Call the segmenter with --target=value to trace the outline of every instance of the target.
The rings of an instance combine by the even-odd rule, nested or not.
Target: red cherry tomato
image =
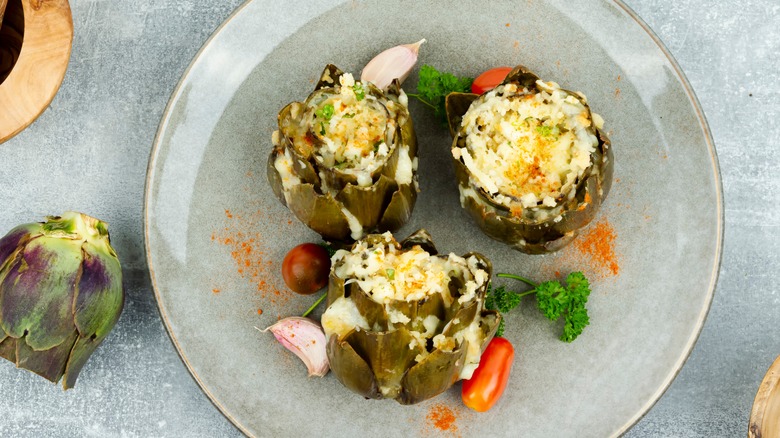
[[[511,67],[498,67],[486,71],[478,76],[472,83],[471,92],[477,94],[482,94],[494,88],[501,83],[512,69]]]
[[[465,405],[479,412],[484,412],[488,410],[498,401],[506,387],[514,358],[514,349],[510,342],[504,338],[496,337],[491,340],[481,357],[479,365],[470,379],[464,381],[462,385],[462,399]]]
[[[296,293],[308,295],[316,292],[326,286],[328,282],[330,267],[330,260],[327,250],[321,246],[313,243],[305,243],[295,247],[288,252],[282,263],[282,275],[287,286]]]

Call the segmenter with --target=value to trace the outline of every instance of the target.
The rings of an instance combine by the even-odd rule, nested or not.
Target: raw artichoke
[[[355,82],[351,74],[344,73],[333,65],[327,65],[314,91],[304,102],[293,102],[281,110],[278,117],[278,129],[273,136],[274,147],[268,159],[268,179],[277,197],[306,225],[329,241],[354,241],[375,230],[384,231],[399,229],[410,218],[419,188],[417,180],[417,146],[416,137],[407,106],[407,98],[396,79],[384,92],[370,83]]]
[[[340,250],[334,255],[328,292],[328,307],[321,320],[328,340],[327,351],[332,371],[346,387],[367,398],[391,398],[403,404],[414,404],[440,394],[460,379],[469,378],[478,364],[482,352],[495,333],[501,317],[497,312],[484,309],[483,304],[492,269],[489,261],[480,254],[472,253],[460,257],[455,255],[438,255],[429,234],[424,230],[420,230],[399,244],[390,233],[370,235],[354,244],[351,250]]]
[[[0,240],[0,356],[55,383],[63,377],[63,389],[72,388],[85,362],[112,329],[119,318],[124,302],[124,293],[120,263],[109,241],[108,229],[105,223],[81,213],[68,212],[60,216],[49,216],[46,222],[21,225],[13,229]]]
[[[447,96],[446,107],[450,130],[453,137],[452,152],[462,205],[487,235],[525,253],[536,254],[553,252],[568,244],[595,216],[611,187],[614,162],[610,141],[601,129],[602,119],[591,112],[584,95],[562,89],[556,83],[542,81],[521,65],[511,71],[501,85],[481,95],[466,93],[453,93]],[[513,173],[498,174],[495,167],[512,166],[514,161],[504,158],[485,161],[495,163],[483,172],[475,172],[472,138],[477,130],[479,134],[500,132],[486,147],[499,157],[513,148],[534,147],[542,150],[521,156]],[[545,181],[552,189],[536,193],[502,190],[497,184],[518,183]],[[569,138],[572,146],[562,155],[571,154],[570,158],[562,158],[565,167],[577,162],[578,171],[560,171],[560,155],[551,151],[551,144],[566,144]],[[488,122],[470,111],[491,110],[503,117],[494,130]],[[539,116],[537,102],[555,108],[551,115]],[[543,178],[548,175],[540,171],[540,160],[543,165],[558,166],[547,181]],[[517,102],[516,106],[522,108],[523,102],[531,102],[526,113],[517,112],[505,102]],[[575,142],[588,145],[591,150],[586,154],[573,149]],[[533,146],[522,146],[521,141],[526,141]]]

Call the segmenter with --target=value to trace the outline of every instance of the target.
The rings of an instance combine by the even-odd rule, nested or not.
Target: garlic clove
[[[316,322],[306,317],[289,317],[283,319],[263,330],[257,329],[263,332],[270,331],[281,344],[301,359],[306,366],[310,377],[314,376],[323,377],[329,370],[329,363],[326,352],[326,340],[322,327]]]
[[[366,82],[371,82],[379,88],[384,90],[391,84],[394,79],[398,78],[401,83],[406,79],[417,61],[419,48],[427,40],[423,39],[415,43],[396,46],[388,49],[375,56],[364,68],[361,74],[361,81]]]

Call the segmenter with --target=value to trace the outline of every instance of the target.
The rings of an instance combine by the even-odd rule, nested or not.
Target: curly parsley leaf
[[[536,284],[529,280],[522,277],[510,274],[497,273],[498,277],[517,279],[529,285],[534,289],[521,293],[506,291],[504,287],[493,288],[489,287],[485,302],[486,308],[505,313],[518,305],[521,298],[526,295],[535,294],[539,310],[551,321],[556,321],[563,318],[564,322],[563,332],[559,339],[565,342],[572,342],[578,337],[589,323],[589,317],[586,306],[587,301],[591,291],[589,282],[582,272],[573,272],[568,275],[564,284],[554,280]],[[503,334],[503,318],[502,323],[499,327]]]
[[[507,313],[519,305],[522,297],[518,294],[512,291],[508,291],[502,286],[494,288],[491,282],[488,286],[485,302],[485,307],[490,310],[496,310],[502,314]],[[502,316],[495,335],[499,337],[503,336],[505,325],[505,321]]]
[[[420,67],[419,76],[419,80],[417,86],[417,93],[410,93],[407,95],[417,99],[427,106],[433,109],[437,118],[446,124],[445,97],[452,92],[469,92],[474,79],[470,77],[458,77],[450,73],[444,72],[440,72],[435,68],[429,65],[424,65]]]

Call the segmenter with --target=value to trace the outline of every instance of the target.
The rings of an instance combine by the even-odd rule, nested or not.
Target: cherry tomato
[[[462,385],[462,399],[465,405],[479,412],[484,412],[490,409],[500,398],[507,384],[514,358],[514,349],[510,342],[504,338],[496,337],[491,340],[481,357],[479,365],[470,379],[464,381]]]
[[[287,286],[296,293],[307,295],[314,293],[326,286],[328,282],[330,267],[330,260],[327,250],[321,246],[313,243],[305,243],[295,247],[288,252],[282,263],[282,275]]]
[[[498,86],[506,77],[512,69],[511,67],[498,67],[486,71],[478,76],[472,83],[471,92],[477,94],[482,94]]]

